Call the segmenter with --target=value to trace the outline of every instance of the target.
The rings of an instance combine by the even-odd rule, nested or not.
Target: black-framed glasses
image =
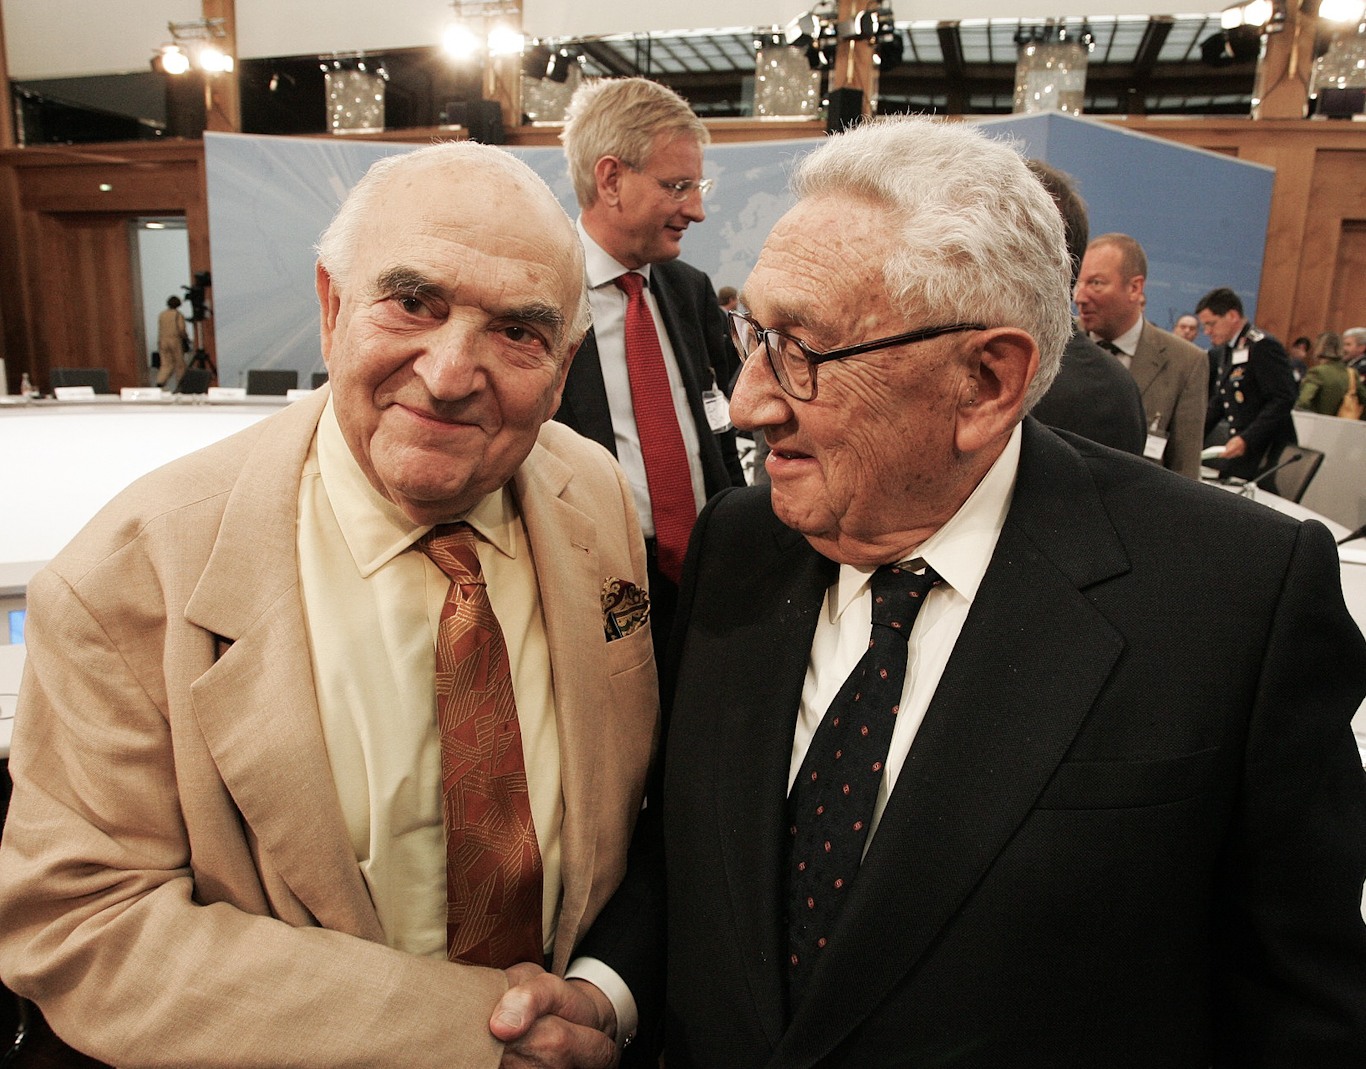
[[[684,202],[695,190],[701,198],[706,198],[715,185],[715,179],[705,178],[696,181],[688,180],[673,182],[660,178],[629,162],[622,160],[621,162],[628,168],[656,181],[662,189],[666,191],[675,202]]]
[[[958,323],[921,329],[821,353],[800,340],[775,329],[763,327],[745,313],[730,311],[728,315],[732,339],[743,361],[747,360],[762,347],[780,387],[795,400],[810,401],[816,396],[816,367],[823,363],[905,344],[910,344],[953,333],[987,329],[984,325],[975,323]]]

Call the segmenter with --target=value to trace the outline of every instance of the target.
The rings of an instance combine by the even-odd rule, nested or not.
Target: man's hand
[[[506,1044],[501,1065],[507,1069],[611,1069],[618,1064],[619,1053],[613,1038],[616,1024],[615,1012],[608,998],[592,984],[581,980],[566,981],[530,963],[521,963],[507,970],[510,988],[496,1006],[489,1024],[492,1035]]]
[[[1220,458],[1227,459],[1233,459],[1243,456],[1246,452],[1246,444],[1244,440],[1241,436],[1233,436],[1228,440],[1222,453]]]

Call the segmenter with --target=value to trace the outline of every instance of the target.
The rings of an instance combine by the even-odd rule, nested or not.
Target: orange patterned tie
[[[475,547],[475,533],[466,523],[437,526],[417,544],[452,581],[437,625],[436,692],[441,748],[448,879],[447,902],[448,959],[503,969],[521,961],[543,962],[542,907],[542,865],[528,795],[524,757],[506,644],[489,600]]]

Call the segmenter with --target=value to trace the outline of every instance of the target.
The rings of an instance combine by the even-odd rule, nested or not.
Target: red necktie
[[[660,571],[677,584],[689,538],[696,516],[696,506],[687,456],[677,418],[656,326],[643,294],[644,277],[633,272],[618,277],[614,283],[629,296],[625,322],[625,347],[635,419],[646,470]]]
[[[447,922],[449,959],[504,969],[521,961],[543,962],[542,867],[528,796],[522,743],[505,640],[490,604],[469,524],[439,525],[418,541],[418,546],[452,580],[438,623],[436,654],[436,694],[442,758],[443,808],[447,841]]]

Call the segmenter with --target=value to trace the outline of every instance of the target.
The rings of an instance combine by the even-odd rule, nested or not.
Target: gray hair
[[[1366,342],[1366,327],[1354,327],[1344,331],[1342,335],[1343,339],[1352,338],[1362,342]]]
[[[870,200],[893,216],[896,242],[882,269],[890,297],[907,318],[923,317],[934,323],[969,321],[1022,328],[1032,336],[1040,350],[1039,369],[1025,396],[1025,411],[1046,393],[1057,373],[1065,345],[1073,330],[1070,308],[1071,267],[1058,208],[1014,148],[968,125],[911,117],[874,120],[830,139],[802,160],[791,184],[798,199],[827,195],[854,195]]]
[[[703,147],[711,141],[708,130],[682,97],[667,87],[644,78],[593,79],[577,88],[568,106],[561,137],[578,203],[585,209],[597,203],[595,165],[604,156],[614,156],[635,167],[646,167],[659,133],[669,133],[695,138]]]
[[[378,159],[351,190],[317,243],[317,261],[337,285],[346,286],[351,283],[350,274],[366,221],[381,202],[389,184],[400,175],[427,168],[468,169],[483,168],[499,172],[513,181],[522,191],[555,207],[565,222],[564,245],[578,265],[579,275],[583,275],[583,252],[573,224],[545,182],[527,165],[502,149],[470,141],[440,143]],[[572,343],[582,339],[592,321],[585,282],[577,306],[573,310],[567,336]]]

